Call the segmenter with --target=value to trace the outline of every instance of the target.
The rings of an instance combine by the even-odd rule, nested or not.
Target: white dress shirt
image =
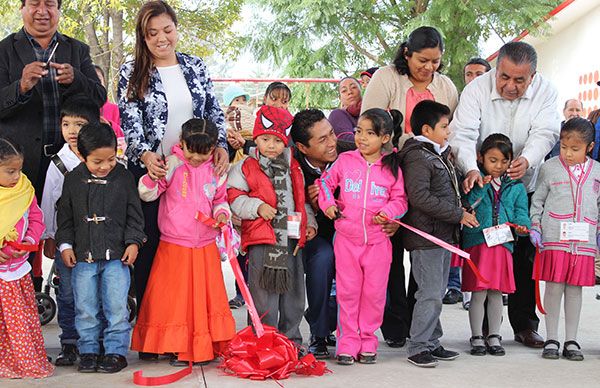
[[[450,125],[452,133],[449,140],[457,159],[458,168],[465,174],[472,170],[478,171],[477,151],[486,137],[494,133],[502,133],[512,140],[515,158],[522,156],[529,162],[529,168],[522,180],[529,192],[534,191],[537,172],[544,159],[558,140],[560,129],[560,119],[557,102],[558,94],[554,86],[539,74],[535,74],[532,81],[523,96],[512,101],[502,98],[496,89],[496,68],[477,78],[465,87]]]

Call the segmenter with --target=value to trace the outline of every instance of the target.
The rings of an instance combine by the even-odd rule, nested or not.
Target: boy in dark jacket
[[[400,152],[401,167],[405,178],[405,187],[409,202],[409,209],[403,221],[450,244],[458,244],[459,223],[470,227],[478,225],[474,215],[467,212],[462,208],[459,186],[454,166],[450,159],[450,148],[446,142],[450,134],[448,127],[450,111],[447,106],[426,99],[415,106],[410,121],[415,137],[408,140]],[[450,265],[451,253],[435,244],[405,229],[404,234],[404,246],[410,253],[412,265],[411,269],[418,286],[412,320],[408,350],[408,361],[420,367],[433,367],[437,365],[437,360],[452,360],[458,357],[458,353],[444,349],[440,344],[439,339],[443,333],[439,318]]]
[[[75,303],[75,326],[79,335],[78,346],[80,354],[79,371],[113,373],[120,371],[127,366],[126,356],[129,345],[131,327],[128,322],[127,299],[130,282],[129,266],[135,262],[139,249],[145,240],[143,215],[135,181],[132,174],[116,161],[117,140],[109,124],[91,123],[82,128],[77,138],[77,149],[85,161],[65,176],[62,194],[58,204],[56,241],[66,267],[73,268],[71,276]],[[100,305],[107,322],[103,341],[105,356],[99,361],[101,323],[98,318]]]

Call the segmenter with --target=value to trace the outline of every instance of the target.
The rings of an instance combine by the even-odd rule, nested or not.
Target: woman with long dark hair
[[[179,143],[182,124],[192,118],[203,118],[215,123],[219,131],[218,145],[214,152],[214,159],[217,174],[223,174],[228,166],[228,159],[225,121],[204,62],[200,58],[175,51],[178,39],[177,28],[177,17],[170,5],[161,0],[145,2],[138,14],[136,24],[136,39],[134,60],[126,63],[121,67],[118,92],[122,127],[128,142],[127,154],[129,161],[129,168],[137,178],[147,173],[154,179],[164,178],[166,171],[165,157],[171,154],[171,148]],[[145,231],[149,239],[139,253],[134,273],[138,306],[141,305],[151,267],[160,236],[157,224],[158,210],[158,201],[143,203],[145,222]],[[140,358],[155,358],[155,355],[140,354]]]

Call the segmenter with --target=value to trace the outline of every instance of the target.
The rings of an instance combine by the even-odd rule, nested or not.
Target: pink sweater
[[[209,160],[197,167],[190,166],[183,156],[183,152],[179,145],[172,147],[172,153],[167,159],[168,171],[166,177],[156,182],[146,174],[140,180],[138,187],[141,199],[145,201],[153,201],[162,195],[159,206],[158,223],[161,234],[161,239],[168,242],[191,248],[203,247],[215,241],[218,230],[204,224],[196,218],[200,213],[215,218],[221,213],[230,214],[226,191],[226,176],[219,177],[215,174],[213,161]]]
[[[330,168],[323,173],[320,182],[321,188],[318,199],[320,208],[324,211],[331,206],[337,206],[342,215],[335,223],[336,231],[362,244],[377,243],[388,237],[382,232],[381,227],[373,222],[373,218],[378,212],[383,212],[390,218],[401,218],[406,212],[408,208],[408,202],[404,187],[402,173],[399,168],[397,180],[392,174],[382,163],[380,158],[377,162],[370,164],[364,159],[358,150],[343,152]],[[340,190],[337,203],[333,194],[338,186]]]
[[[15,226],[15,228],[19,236],[18,242],[22,242],[35,245],[39,243],[40,238],[45,229],[42,210],[39,207],[35,196],[29,208]],[[4,263],[0,264],[0,272],[11,272],[15,271],[23,265],[27,260],[28,254],[23,255],[25,256],[10,259]],[[0,250],[10,256],[15,251],[11,246],[6,246]]]
[[[103,107],[102,107],[100,111],[100,115],[109,121],[114,131],[117,138],[125,137],[120,125],[120,115],[118,107],[116,104],[112,103],[107,100]]]

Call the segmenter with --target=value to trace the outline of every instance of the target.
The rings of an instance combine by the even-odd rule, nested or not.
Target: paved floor
[[[328,367],[334,372],[321,377],[305,377],[295,376],[279,382],[286,387],[345,387],[445,387],[600,387],[600,301],[595,299],[597,288],[585,288],[579,337],[586,359],[582,362],[572,362],[565,360],[543,360],[539,350],[526,348],[512,340],[511,330],[505,313],[502,333],[507,354],[503,357],[475,357],[468,354],[470,333],[467,313],[460,305],[444,306],[442,321],[445,332],[442,342],[445,347],[462,352],[461,356],[453,362],[441,362],[436,369],[420,369],[406,362],[406,349],[390,349],[381,340],[378,361],[375,365],[340,366],[328,361]],[[132,373],[142,368],[147,376],[171,373],[175,370],[165,361],[154,363],[141,363],[136,354],[130,353],[128,357],[130,367],[115,375],[77,373],[76,367],[57,368],[54,376],[43,380],[0,380],[0,388],[22,387],[58,387],[115,388],[132,386]],[[194,373],[169,387],[201,387],[222,388],[246,386],[253,387],[278,387],[275,381],[257,382],[226,376],[212,363],[207,366],[194,368]],[[54,321],[43,328],[49,355],[55,358],[59,351],[58,324]],[[224,268],[229,295],[233,294],[233,277],[227,263]],[[246,309],[233,310],[239,329],[244,326]],[[302,332],[306,341],[308,337],[308,325],[303,321]],[[543,319],[539,332],[544,333]],[[564,334],[562,321],[559,334]]]

